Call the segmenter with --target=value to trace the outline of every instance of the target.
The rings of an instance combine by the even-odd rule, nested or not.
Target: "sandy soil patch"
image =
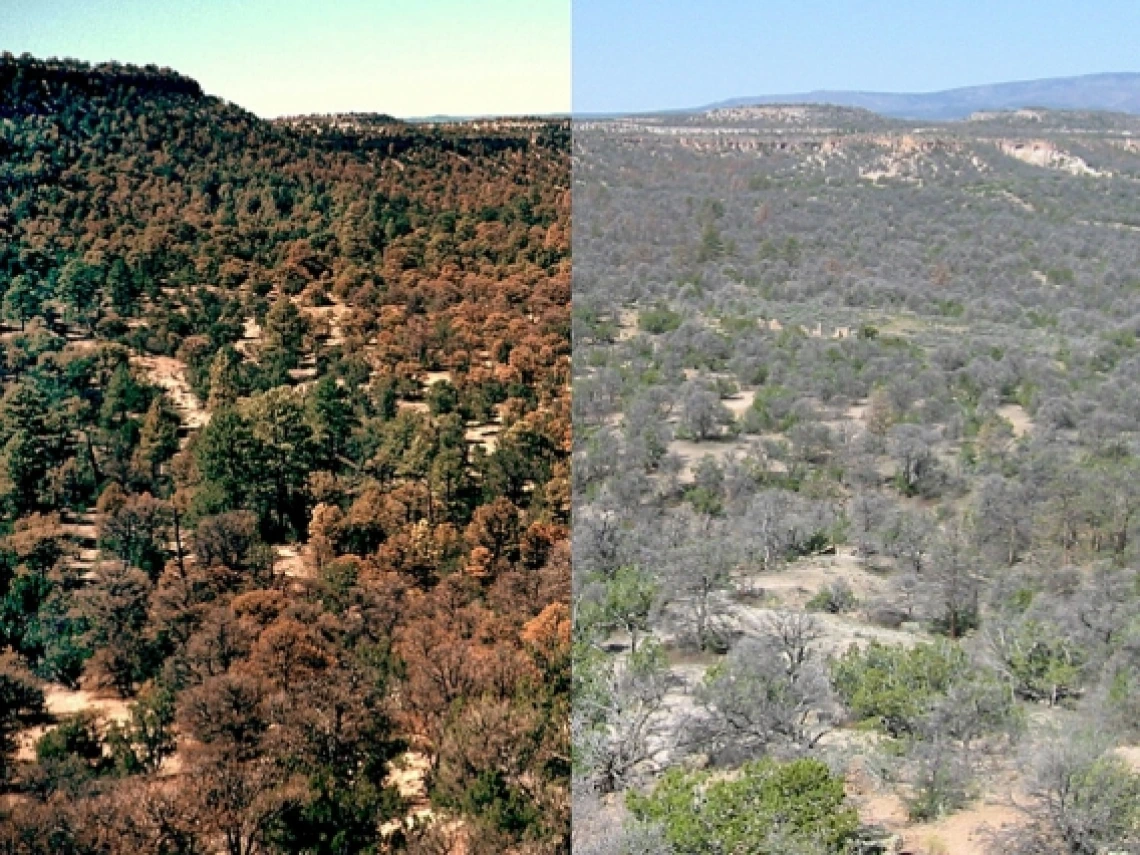
[[[674,683],[664,696],[662,710],[651,725],[647,745],[658,763],[667,763],[676,751],[676,738],[686,730],[686,723],[702,714],[693,694],[703,678],[708,665],[695,662],[687,664],[673,664],[669,669],[669,675]]]
[[[277,547],[274,569],[285,576],[291,578],[310,578],[312,574],[312,563],[310,559],[310,553],[309,544],[299,546],[290,545]]]
[[[417,821],[431,820],[434,816],[427,791],[426,778],[430,770],[430,760],[426,755],[416,751],[407,751],[390,763],[387,783],[396,788],[399,793],[409,804],[409,812],[400,820],[391,820],[382,827],[382,833],[392,834],[402,824],[409,825]]]
[[[997,832],[1017,827],[1026,821],[1026,816],[1008,794],[1011,787],[1018,791],[1016,775],[1002,775],[1003,786],[996,787],[994,792],[960,810],[932,822],[915,823],[910,820],[905,802],[898,793],[886,789],[869,774],[861,758],[856,758],[847,776],[847,792],[864,824],[879,826],[898,836],[901,843],[900,852],[912,855],[991,855],[993,835]],[[1023,793],[1018,795],[1018,801],[1025,798]]]
[[[991,844],[992,836],[995,832],[1015,827],[1025,821],[1024,815],[1011,806],[987,801],[952,814],[936,822],[913,826],[900,830],[905,846],[904,850],[920,855],[988,855],[993,852]]]
[[[879,595],[885,590],[887,583],[883,577],[870,572],[851,547],[841,547],[835,555],[824,555],[801,559],[789,564],[780,572],[748,575],[742,582],[742,587],[749,596],[761,599],[774,598],[784,608],[803,609],[808,601],[822,589],[837,582],[846,582],[859,601],[866,601]]]
[[[200,428],[209,422],[210,415],[192,391],[186,376],[186,365],[179,360],[166,356],[131,356],[131,363],[143,371],[150,382],[162,388],[169,396],[175,409],[186,426],[192,430]]]
[[[1114,753],[1130,766],[1138,773],[1140,773],[1140,745],[1135,745],[1131,746],[1120,746],[1114,749]]]
[[[252,357],[262,337],[262,328],[253,316],[244,319],[242,337],[234,346],[236,350],[244,356],[248,358]]]
[[[682,462],[680,477],[682,481],[691,479],[695,468],[704,456],[710,456],[719,463],[732,454],[742,457],[750,453],[763,454],[758,441],[751,438],[735,438],[712,441],[698,442],[690,440],[673,440],[668,447],[669,452],[676,454]]]
[[[865,423],[868,409],[869,409],[869,402],[864,400],[853,403],[845,409],[846,419],[853,422]]]
[[[740,419],[743,415],[752,405],[756,394],[756,390],[752,389],[742,390],[735,395],[721,400],[722,402],[735,418]]]
[[[129,719],[128,701],[114,696],[82,689],[73,690],[57,685],[50,685],[45,690],[45,706],[50,715],[57,718],[88,710],[94,711],[111,721],[125,721]]]
[[[853,787],[849,782],[848,794],[853,797],[861,821],[867,825],[880,826],[891,830],[903,828],[909,822],[905,803],[894,793],[878,793],[868,796],[862,796],[858,795],[859,784]],[[853,788],[856,792],[852,793]]]
[[[343,329],[345,320],[353,312],[351,307],[334,300],[330,306],[305,306],[300,309],[314,324],[317,334],[324,339],[326,345],[331,347],[340,345],[344,343],[345,337]],[[247,338],[260,338],[260,329],[252,319],[247,319],[245,333]]]
[[[624,309],[619,311],[618,316],[618,330],[617,339],[620,341],[625,341],[636,337],[639,331],[638,326],[639,315],[637,311],[632,309]]]
[[[94,712],[106,722],[127,722],[130,717],[128,701],[115,696],[82,689],[74,690],[53,684],[44,687],[45,706],[50,723],[26,729],[17,735],[17,760],[31,762],[35,760],[35,745],[49,728],[68,716],[87,711]]]
[[[798,325],[798,329],[804,334],[810,337],[821,338],[842,339],[851,337],[854,333],[852,327],[843,325],[825,328],[823,322],[818,322],[813,326]],[[758,323],[759,327],[774,332],[781,332],[786,326],[777,319],[769,319],[759,318]]]
[[[65,335],[68,351],[85,353],[97,350],[100,345],[99,341],[87,334],[78,334],[69,332]]]
[[[430,761],[426,754],[414,751],[408,751],[401,755],[392,763],[388,777],[388,783],[396,787],[400,795],[411,802],[423,804],[427,802],[426,777],[430,769]]]
[[[1007,404],[1000,406],[997,410],[998,415],[1010,422],[1015,437],[1020,438],[1031,432],[1033,427],[1032,419],[1023,407],[1017,404]]]
[[[821,635],[815,646],[821,656],[841,655],[853,645],[860,646],[876,642],[886,645],[910,646],[929,638],[925,633],[914,631],[881,627],[869,624],[852,615],[839,615],[818,612],[815,617]],[[737,604],[734,616],[737,629],[747,636],[760,636],[767,632],[771,616],[777,613],[775,609]]]
[[[501,431],[501,425],[493,423],[483,425],[469,426],[464,433],[468,443],[481,446],[487,454],[493,453],[497,447],[498,437]]]

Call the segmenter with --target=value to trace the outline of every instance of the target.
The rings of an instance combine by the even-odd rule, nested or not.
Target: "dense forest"
[[[1024,110],[920,127],[842,108],[789,105],[580,123],[574,130],[574,458],[573,716],[574,852],[637,855],[881,853],[1063,855],[1140,852],[1140,408],[1140,119],[1117,115]]]
[[[263,121],[169,70],[4,56],[0,60],[0,852],[15,855],[268,855],[272,853],[556,853],[569,851],[570,159],[568,123],[539,121],[414,126],[381,117],[339,116]]]

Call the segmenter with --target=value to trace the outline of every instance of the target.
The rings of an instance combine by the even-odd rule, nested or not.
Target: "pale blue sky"
[[[1140,1],[1117,0],[825,0],[573,0],[574,108],[576,112],[641,110],[694,106],[736,96],[795,93],[819,89],[861,89],[895,91],[928,91],[958,86],[1108,71],[1140,71]]]
[[[168,66],[197,79],[206,90],[266,117],[297,113],[355,111],[384,112],[399,116],[546,113],[570,109],[570,0],[186,0],[0,0],[0,50],[99,61],[107,60]]]
[[[411,116],[434,114],[503,114],[565,112],[573,101],[575,111],[620,111],[696,105],[740,95],[797,92],[821,88],[922,91],[982,83],[1103,71],[1140,70],[1140,2],[1129,0],[735,0],[573,0],[573,50],[569,0],[0,0],[0,49],[32,54],[167,65],[198,79],[207,90],[263,115],[360,110]]]

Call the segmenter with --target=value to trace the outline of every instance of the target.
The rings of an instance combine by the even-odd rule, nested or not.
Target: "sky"
[[[570,0],[0,0],[0,50],[50,57],[168,66],[197,80],[205,90],[264,117],[346,111],[380,112],[402,117],[438,115],[503,115],[563,113],[570,109]]]
[[[1140,1],[1121,0],[839,0],[573,0],[573,103],[575,112],[616,112],[697,106],[739,96],[800,93],[820,89],[852,89],[906,92],[923,92],[970,85],[1110,71],[1140,71]]]
[[[1132,0],[693,0],[0,0],[0,51],[167,66],[195,78],[210,92],[266,117],[313,112],[367,111],[401,116],[562,113],[573,107],[576,112],[614,112],[696,106],[732,97],[832,89],[926,91],[975,84],[1107,71],[1140,70],[1135,34],[1140,32],[1140,3]]]

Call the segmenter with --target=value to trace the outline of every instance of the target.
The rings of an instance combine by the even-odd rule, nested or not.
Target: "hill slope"
[[[453,852],[460,838],[480,851],[557,851],[569,834],[565,755],[568,554],[569,158],[567,124],[411,126],[376,117],[267,123],[168,70],[0,57],[0,624],[0,848],[95,852],[212,850],[222,838],[242,852],[387,851],[411,844]],[[415,832],[400,830],[411,815],[442,818]]]
[[[751,842],[778,831],[780,842],[752,851],[787,851],[788,834],[806,839],[795,851],[1010,855],[1070,852],[1074,816],[1098,851],[1138,851],[1140,662],[1134,618],[1140,605],[1140,407],[1140,196],[1140,119],[1120,114],[1020,110],[957,123],[892,122],[849,109],[800,105],[740,108],[577,124],[574,136],[574,509],[575,681],[591,691],[575,697],[574,853],[588,855],[634,850],[654,831],[686,852],[739,851],[743,815]],[[777,804],[785,818],[807,796],[830,807],[798,828],[772,828]],[[783,776],[816,782],[768,799],[736,782]],[[1053,809],[1079,780],[1088,812],[1061,815]],[[861,828],[837,828],[842,796]],[[957,672],[938,687],[927,678]]]

